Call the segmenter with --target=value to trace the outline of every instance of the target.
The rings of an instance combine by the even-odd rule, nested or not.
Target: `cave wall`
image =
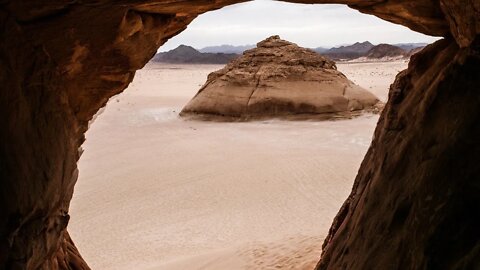
[[[76,163],[81,155],[81,147],[89,121],[98,109],[104,106],[110,97],[124,90],[132,80],[136,70],[140,69],[166,40],[182,31],[198,14],[242,1],[236,0],[56,0],[52,1],[22,0],[1,0],[0,6],[0,188],[0,269],[88,269],[67,233],[69,203],[78,174]],[[423,33],[447,37],[414,59],[407,70],[399,75],[391,90],[391,98],[375,132],[375,138],[358,174],[352,193],[337,216],[325,244],[324,256],[318,269],[368,269],[378,264],[391,269],[411,268],[442,269],[437,267],[457,266],[464,270],[479,254],[479,238],[472,226],[478,226],[478,191],[480,175],[476,161],[479,155],[478,128],[471,123],[478,122],[479,75],[478,50],[480,26],[480,0],[307,0],[293,1],[299,3],[340,3]],[[456,234],[448,233],[454,227]]]
[[[411,59],[408,69],[399,74],[390,89],[389,100],[376,128],[374,139],[357,175],[352,192],[336,218],[324,245],[324,253],[317,269],[466,269],[480,269],[480,170],[480,87],[480,42],[469,48],[459,49],[458,45],[448,40],[441,40],[429,46]]]

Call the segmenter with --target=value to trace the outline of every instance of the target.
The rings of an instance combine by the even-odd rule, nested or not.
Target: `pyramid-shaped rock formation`
[[[357,115],[365,111],[378,111],[379,101],[374,95],[347,79],[345,75],[337,70],[334,62],[309,49],[302,48],[293,43],[281,39],[277,36],[272,36],[258,43],[256,48],[244,52],[242,56],[232,61],[222,69],[209,74],[207,81],[197,94],[185,107],[181,112],[181,116],[191,116],[202,119],[243,120],[274,117],[327,119],[339,117],[349,117]]]

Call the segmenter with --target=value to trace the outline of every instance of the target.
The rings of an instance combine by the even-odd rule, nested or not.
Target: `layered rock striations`
[[[67,233],[69,204],[78,175],[77,164],[89,120],[114,95],[123,91],[132,80],[136,70],[142,67],[153,57],[160,45],[183,30],[199,14],[244,0],[187,1],[183,0],[60,1],[4,0],[0,2],[0,207],[0,269],[88,269]],[[362,164],[351,194],[340,211],[331,229],[319,269],[479,269],[480,243],[478,215],[480,202],[479,140],[479,109],[480,2],[476,0],[288,0],[297,3],[339,3],[422,33],[446,38],[415,55],[408,71],[400,73],[390,91],[390,99],[381,117],[372,146]]]
[[[258,43],[257,48],[246,51],[240,58],[234,60],[222,69],[210,74],[207,81],[194,98],[182,110],[181,115],[199,117],[206,119],[243,120],[274,117],[296,117],[326,119],[334,117],[350,117],[359,114],[363,111],[378,111],[381,105],[374,95],[350,81],[341,72],[337,71],[335,63],[311,50],[302,48],[293,43],[281,39],[277,36],[272,36]]]

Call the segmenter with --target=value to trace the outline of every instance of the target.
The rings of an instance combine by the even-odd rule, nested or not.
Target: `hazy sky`
[[[384,21],[374,16],[363,14],[344,5],[314,5],[296,4],[264,0],[255,1],[229,6],[219,10],[209,12],[200,16],[191,23],[185,31],[170,40],[160,48],[160,51],[170,50],[181,44],[185,44],[198,48],[214,45],[229,44],[236,45],[255,44],[266,37],[277,34],[282,38],[296,43],[305,47],[328,47],[368,40],[374,44],[387,43],[430,42],[438,39],[414,32],[405,27]]]

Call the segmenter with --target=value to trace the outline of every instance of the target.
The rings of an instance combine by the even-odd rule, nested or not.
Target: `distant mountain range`
[[[359,42],[355,43],[351,45],[332,48],[322,52],[319,52],[320,53],[334,60],[347,59],[353,59],[361,57],[367,55],[365,54],[375,46],[371,43],[367,41],[361,43]],[[315,50],[318,52],[318,50],[316,48]]]
[[[351,45],[332,48],[328,49],[322,47],[311,49],[336,61],[343,60],[351,60],[359,58],[373,59],[392,58],[406,58],[419,51],[428,43],[422,43],[383,44],[375,45],[367,41],[363,42],[358,42]],[[153,61],[166,63],[189,64],[226,64],[241,54],[246,50],[254,48],[254,45],[235,46],[231,45],[210,46],[199,50],[189,46],[181,45],[175,49],[165,52],[159,53],[154,57]]]
[[[406,57],[410,57],[414,52],[418,52],[419,50],[429,44],[426,43],[412,43],[390,44],[384,44],[374,45],[367,41],[361,43],[359,42],[355,43],[351,45],[338,47],[325,50],[322,48],[314,50],[332,59],[337,61],[342,60],[351,60],[359,58],[375,59],[379,59],[387,57],[395,58]]]
[[[408,56],[408,52],[401,48],[393,45],[385,44],[380,44],[373,47],[369,50],[366,52],[365,57],[371,59],[378,59],[388,57],[404,57]]]
[[[422,48],[428,45],[428,43],[401,43],[397,44],[392,44],[395,46],[401,48],[406,51],[411,51],[418,48]]]
[[[234,58],[238,57],[238,54],[232,53],[204,53],[200,52],[192,47],[184,45],[180,45],[180,46],[172,50],[166,52],[158,53],[153,59],[154,62],[172,63],[181,64],[225,64],[229,62]]]
[[[375,46],[368,41],[364,42],[358,42],[351,45],[329,48],[323,47],[311,48],[315,51],[319,53],[344,53],[344,52],[365,54],[369,50]],[[240,46],[228,45],[222,45],[218,46],[211,46],[199,49],[200,52],[209,53],[231,53],[242,54],[246,50],[251,49],[257,47],[254,45],[244,45]],[[429,43],[400,43],[396,44],[390,44],[400,48],[408,52],[414,49],[421,47],[425,47]]]

